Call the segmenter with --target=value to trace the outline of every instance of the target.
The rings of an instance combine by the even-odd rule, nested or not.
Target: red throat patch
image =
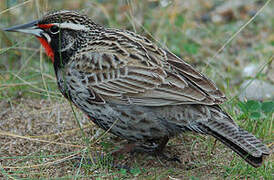
[[[37,37],[44,48],[46,52],[47,56],[49,56],[51,59],[54,64],[54,54],[53,50],[50,45],[45,39],[41,37]]]

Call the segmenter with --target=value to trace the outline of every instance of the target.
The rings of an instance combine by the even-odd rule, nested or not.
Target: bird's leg
[[[161,139],[159,143],[157,148],[156,148],[154,152],[156,156],[157,156],[169,161],[176,161],[180,163],[181,163],[180,159],[177,157],[176,156],[172,157],[168,157],[163,151],[166,145],[169,140],[170,139],[166,136],[162,139]]]
[[[163,153],[163,149],[164,149],[169,140],[170,139],[166,136],[162,139],[161,139],[158,145],[158,146],[155,151],[157,153]]]
[[[166,145],[169,140],[169,139],[166,135],[165,137],[152,141],[149,145],[145,144],[141,144],[133,146],[132,149],[131,153],[146,153],[150,154],[154,156],[157,156],[166,160],[170,161],[174,161],[181,162],[178,157],[170,157],[166,155],[163,151]]]
[[[125,145],[121,148],[117,150],[112,151],[111,154],[111,155],[116,156],[123,154],[128,153],[133,151],[135,146],[136,146],[136,144],[132,142],[129,142],[129,143]]]

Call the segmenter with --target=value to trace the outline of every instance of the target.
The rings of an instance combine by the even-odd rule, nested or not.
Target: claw
[[[176,156],[170,157],[163,153],[157,153],[156,156],[157,156],[164,159],[168,161],[181,163],[181,160]]]

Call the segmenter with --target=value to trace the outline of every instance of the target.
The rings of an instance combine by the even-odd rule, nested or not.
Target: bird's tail
[[[211,113],[211,117],[209,121],[205,123],[201,122],[199,124],[199,128],[206,133],[214,137],[223,143],[234,151],[238,154],[247,162],[254,167],[259,167],[263,161],[263,157],[270,154],[270,150],[258,139],[253,135],[237,126],[233,121],[229,115],[222,111],[220,107],[216,106],[212,106],[210,109]]]

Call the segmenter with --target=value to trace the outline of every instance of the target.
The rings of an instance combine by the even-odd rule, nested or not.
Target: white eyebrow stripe
[[[82,30],[87,31],[89,30],[85,25],[70,23],[67,22],[63,23],[52,23],[55,25],[60,26],[58,27],[63,28],[75,30]]]

